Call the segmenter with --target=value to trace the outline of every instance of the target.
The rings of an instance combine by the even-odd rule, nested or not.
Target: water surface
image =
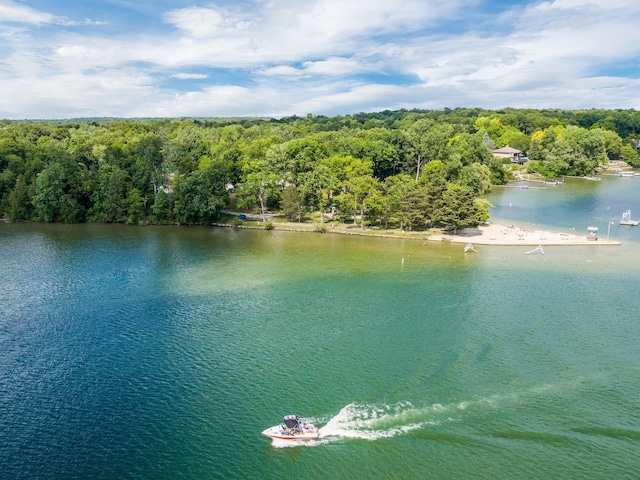
[[[623,239],[622,247],[545,247],[545,255],[525,255],[521,247],[477,247],[479,253],[464,254],[462,246],[402,240],[212,228],[40,225],[4,225],[0,225],[0,412],[0,471],[9,478],[283,478],[292,474],[304,478],[636,478],[640,467],[640,374],[638,310],[640,301],[640,262],[633,230],[611,229],[612,238]],[[628,207],[640,214],[639,198],[630,192],[615,200],[623,185],[604,181],[596,187],[574,186],[585,191],[581,203],[569,195],[574,213],[563,202],[574,185],[541,191],[508,189],[492,196],[499,219],[543,224],[558,229],[605,223]],[[284,449],[258,433],[293,412],[321,426],[322,440]]]

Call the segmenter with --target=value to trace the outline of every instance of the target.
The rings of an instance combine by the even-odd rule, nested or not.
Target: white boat
[[[317,427],[310,423],[302,422],[300,420],[296,415],[285,415],[282,424],[268,428],[260,433],[273,439],[292,441],[296,441],[317,440],[319,437],[319,432]]]

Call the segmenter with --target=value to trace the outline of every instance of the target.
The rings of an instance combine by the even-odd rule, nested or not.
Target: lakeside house
[[[500,159],[508,158],[512,161],[510,162],[522,165],[529,160],[524,154],[523,152],[507,145],[499,149],[493,150],[492,153],[495,158],[502,158]]]

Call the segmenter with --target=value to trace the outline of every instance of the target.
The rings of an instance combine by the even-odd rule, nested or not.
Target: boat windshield
[[[284,418],[284,422],[287,428],[299,428],[299,420],[297,416],[293,415],[285,415]]]

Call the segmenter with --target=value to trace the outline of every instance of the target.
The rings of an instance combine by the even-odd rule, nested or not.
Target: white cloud
[[[209,77],[209,76],[205,74],[189,73],[178,73],[173,75],[170,77],[182,80],[194,80],[205,79]]]
[[[230,85],[228,86],[210,87],[200,91],[174,95],[174,96],[152,104],[140,105],[131,111],[133,116],[159,116],[163,117],[174,116],[247,116],[254,115],[256,111],[261,111],[265,108],[264,101],[255,90]]]
[[[416,89],[390,85],[370,84],[356,84],[343,91],[334,90],[322,92],[310,97],[301,99],[296,105],[297,111],[301,113],[323,113],[330,114],[336,111],[353,112],[383,110],[387,108],[400,108],[416,101]]]
[[[188,7],[183,9],[175,10],[168,12],[164,17],[165,21],[173,25],[184,32],[187,36],[197,38],[218,38],[221,36],[234,36],[236,33],[248,30],[253,24],[253,20],[247,16],[242,16],[233,13],[229,10],[215,7]]]
[[[261,69],[256,72],[259,75],[269,77],[297,77],[301,76],[303,72],[299,69],[290,66],[282,65]]]
[[[420,30],[440,17],[460,2],[438,2],[419,0],[406,0],[400,4],[386,0],[370,0],[365,3],[360,0],[320,0],[316,2],[305,2],[306,6],[311,8],[303,8],[298,16],[298,26],[312,37],[318,37],[327,41],[334,38],[345,38],[367,36],[373,34],[394,33],[401,29],[406,32]]]
[[[105,38],[72,26],[96,24],[89,20],[70,20],[68,16],[40,12],[17,2],[0,0],[0,38],[4,39],[0,64],[0,117],[60,117],[82,115],[150,116],[335,114],[391,108],[481,106],[492,108],[511,106],[576,108],[614,105],[618,108],[640,107],[639,71],[636,59],[640,57],[640,31],[635,24],[640,8],[634,0],[563,0],[536,2],[503,11],[487,22],[472,14],[481,4],[475,0],[408,0],[401,4],[380,0],[256,0],[226,8],[211,4],[159,12],[156,20],[164,22],[165,32],[140,29]],[[620,61],[629,69],[628,78],[609,73]],[[173,82],[172,89],[162,86],[165,79],[200,80],[195,88],[191,82]],[[448,21],[456,22],[456,33],[448,32]]]
[[[40,11],[19,3],[9,0],[0,0],[0,24],[12,23],[12,24],[35,25],[37,26],[50,24],[71,26],[76,25],[101,25],[107,22],[96,21],[89,19],[85,19],[78,21],[73,21],[61,16],[59,16],[46,12]]]
[[[305,73],[313,75],[328,75],[333,76],[346,75],[350,75],[358,73],[377,71],[379,66],[364,63],[363,61],[355,58],[333,57],[328,57],[326,60],[304,62]]]
[[[0,23],[5,23],[9,22],[13,23],[30,24],[38,25],[55,23],[60,21],[60,19],[54,15],[47,13],[38,11],[27,6],[11,1],[4,0],[0,2]]]
[[[523,94],[538,87],[545,89],[549,85],[555,85],[561,92],[569,84],[582,78],[592,76],[613,63],[640,56],[640,33],[635,24],[635,19],[628,11],[600,8],[590,4],[587,9],[577,8],[564,12],[571,18],[570,22],[557,20],[556,12],[546,6],[527,9],[515,25],[514,32],[501,35],[480,35],[473,32],[441,39],[425,38],[414,40],[411,46],[402,50],[402,64],[409,72],[414,72],[428,85],[464,85],[468,88],[473,88],[477,80],[487,82],[485,88],[494,91],[524,90]],[[584,2],[562,2],[566,5],[588,5]]]
[[[224,64],[234,62],[245,65],[268,62],[299,61],[351,53],[364,45],[373,43],[376,36],[416,31],[451,14],[461,0],[454,0],[446,3],[421,0],[406,0],[401,7],[387,0],[340,0],[257,2],[254,10],[244,12],[218,7],[191,7],[168,12],[163,19],[180,30],[183,44],[190,45],[189,58],[207,59]]]
[[[154,81],[151,77],[133,70],[107,70],[98,75],[86,75],[71,73],[44,76],[36,74],[16,76],[12,78],[0,77],[0,90],[3,94],[0,98],[0,111],[3,117],[10,118],[59,118],[83,116],[122,116],[131,110],[132,106],[155,99],[159,92],[153,86]],[[24,89],[27,84],[28,90]]]

